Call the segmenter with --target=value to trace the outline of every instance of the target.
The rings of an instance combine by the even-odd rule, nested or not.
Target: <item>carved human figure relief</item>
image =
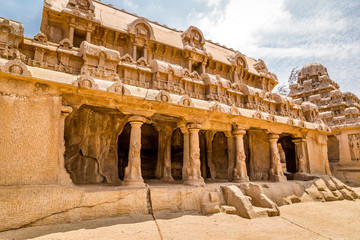
[[[200,157],[200,149],[199,147],[195,147],[190,150],[192,150],[190,156],[190,166],[188,169],[187,173],[190,179],[201,179],[200,164],[201,166]]]
[[[352,160],[358,160],[356,161],[360,160],[360,134],[350,134],[352,135],[348,135],[349,140],[349,144],[352,158]]]

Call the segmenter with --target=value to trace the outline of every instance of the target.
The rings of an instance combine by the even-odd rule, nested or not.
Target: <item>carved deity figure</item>
[[[271,166],[272,166],[269,172],[271,174],[269,175],[284,176],[282,169],[281,163],[281,159],[279,153],[277,152],[273,152],[271,156]]]
[[[354,160],[360,160],[360,136],[357,137],[356,135],[351,135],[353,136],[349,137],[349,143]]]
[[[200,159],[200,148],[196,148],[192,149],[190,157],[190,166],[187,170],[187,174],[189,179],[201,179],[200,164],[201,164]]]
[[[244,180],[248,180],[246,164],[245,159],[246,161],[246,156],[244,152],[245,151],[237,151],[236,154],[236,162],[234,170],[234,179],[237,180],[243,179]]]

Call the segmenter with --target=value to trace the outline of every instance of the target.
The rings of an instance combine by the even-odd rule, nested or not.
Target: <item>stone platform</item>
[[[244,217],[251,218],[258,216],[272,216],[280,214],[277,207],[282,205],[296,202],[317,200],[328,201],[358,198],[357,194],[350,188],[333,178],[325,177],[321,179],[317,179],[310,181],[293,181],[273,183],[269,182],[239,183],[223,182],[207,182],[205,186],[197,187],[183,185],[179,182],[165,183],[155,180],[147,182],[145,187],[134,188],[121,186],[102,185],[51,186],[0,187],[0,231],[15,229],[31,226],[79,222],[94,219],[143,214],[164,213],[198,213],[209,214],[222,211],[237,214]]]

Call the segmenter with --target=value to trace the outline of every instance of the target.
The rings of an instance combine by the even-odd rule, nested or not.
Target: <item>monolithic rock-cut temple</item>
[[[330,127],[332,131],[328,136],[328,157],[332,173],[341,180],[348,182],[359,184],[360,180],[360,101],[357,96],[350,92],[341,93],[338,84],[331,80],[326,68],[320,64],[310,64],[303,67],[298,74],[298,83],[290,85],[290,96],[294,98],[294,102],[301,105],[305,102],[310,102],[317,105],[320,117],[324,123]]]
[[[160,211],[212,213],[233,207],[238,214],[250,218],[263,215],[271,216],[280,214],[277,206],[283,204],[291,188],[297,189],[288,201],[305,196],[328,200],[357,198],[356,193],[331,175],[330,165],[342,181],[359,180],[357,172],[360,155],[359,99],[351,93],[341,93],[338,86],[329,77],[325,68],[318,64],[306,66],[300,71],[298,84],[291,86],[291,95],[287,97],[272,92],[278,81],[276,75],[270,72],[263,60],[252,58],[234,50],[205,39],[200,29],[191,26],[184,31],[176,30],[95,0],[45,0],[40,33],[32,38],[24,37],[24,28],[21,23],[0,17],[0,231],[34,225],[70,222],[131,214],[145,214]],[[283,193],[278,186],[290,186]],[[294,183],[304,182],[301,189]],[[259,212],[256,207],[266,209]]]

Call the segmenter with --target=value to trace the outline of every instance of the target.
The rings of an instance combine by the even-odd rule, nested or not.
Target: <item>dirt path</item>
[[[228,215],[221,213],[208,216],[175,214],[155,214],[156,223],[151,215],[127,217],[89,221],[75,224],[69,224],[35,227],[0,233],[0,239],[112,239],[231,239],[344,239],[360,239],[360,201],[317,202],[301,203],[281,207],[281,217],[263,218],[248,220],[235,215]]]

